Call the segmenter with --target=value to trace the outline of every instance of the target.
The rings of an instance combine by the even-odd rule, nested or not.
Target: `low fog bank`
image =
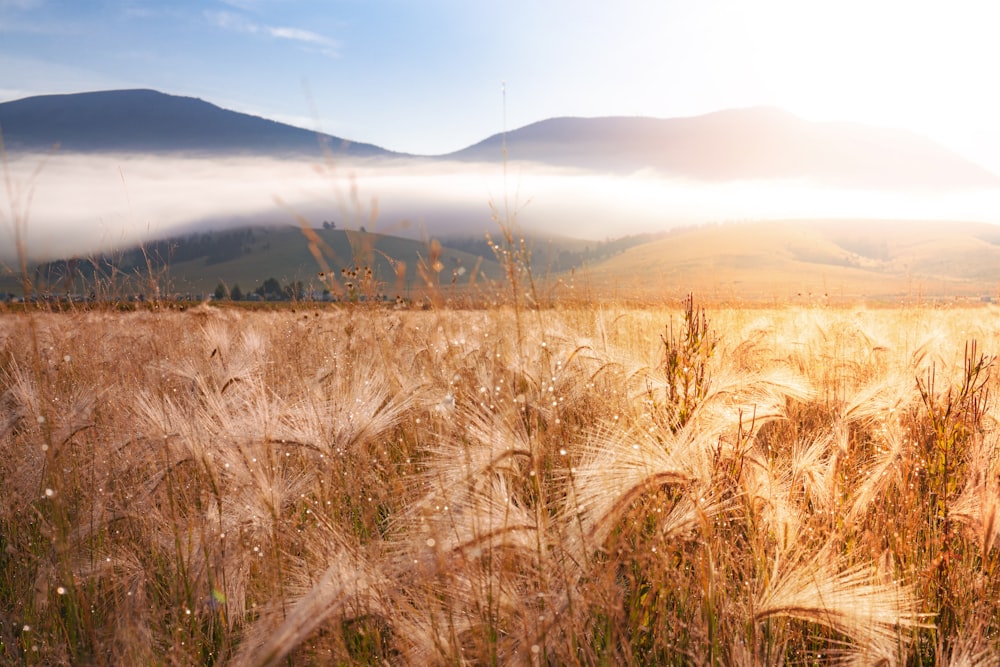
[[[493,214],[513,217],[523,230],[595,240],[704,222],[788,218],[938,219],[1000,222],[1000,194],[994,191],[944,195],[912,195],[838,190],[816,187],[803,182],[752,182],[713,184],[664,178],[652,172],[621,176],[511,162],[505,175],[501,164],[475,164],[416,159],[385,159],[324,163],[248,157],[219,158],[55,154],[7,156],[13,198],[5,192],[0,204],[0,259],[9,263],[15,258],[15,227],[20,230],[29,258],[39,260],[85,255],[128,247],[140,242],[198,230],[248,224],[336,224],[338,228],[359,228],[412,237],[478,236],[499,230]]]

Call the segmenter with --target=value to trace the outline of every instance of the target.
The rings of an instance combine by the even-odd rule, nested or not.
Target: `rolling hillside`
[[[711,298],[767,301],[874,300],[903,300],[925,298],[972,298],[995,297],[1000,289],[1000,229],[989,224],[886,221],[777,221],[710,225],[676,231],[665,238],[632,248],[607,260],[590,266],[581,279],[597,294],[634,294],[648,297],[681,295],[690,291]]]
[[[310,230],[320,242],[316,246],[326,266],[321,265],[310,249],[310,239],[298,227],[245,228],[192,235],[152,243],[105,256],[47,263],[34,272],[39,290],[59,294],[68,292],[86,294],[92,292],[149,293],[151,275],[165,294],[211,294],[221,281],[230,291],[238,285],[243,294],[249,294],[271,277],[283,286],[300,281],[304,290],[318,294],[331,287],[329,275],[319,275],[325,271],[333,274],[334,290],[342,289],[347,282],[361,282],[341,274],[342,269],[371,267],[382,292],[391,299],[400,293],[411,297],[426,287],[428,277],[443,287],[463,288],[496,279],[503,274],[494,258],[442,247],[437,258],[436,272],[433,265],[434,251],[430,244],[394,236],[329,229]],[[8,274],[0,282],[0,291],[21,292],[17,279]]]
[[[690,292],[709,300],[768,303],[908,302],[993,299],[1000,295],[1000,228],[989,224],[886,221],[785,221],[706,225],[680,229],[659,237],[629,237],[596,245],[569,241],[562,250],[549,239],[529,240],[536,283],[547,294],[577,299],[676,299]],[[149,292],[149,275],[153,275],[165,294],[211,294],[219,283],[248,295],[270,277],[285,286],[300,281],[303,289],[318,294],[326,288],[308,238],[296,227],[246,228],[191,235],[127,250],[110,256],[42,265],[35,274],[38,285],[55,293],[111,290],[112,274],[121,293]],[[323,229],[312,230],[325,247],[321,254],[340,287],[352,279],[341,274],[341,268],[372,266],[382,294],[418,296],[428,275],[447,290],[461,290],[471,285],[502,285],[503,271],[487,248],[467,241],[461,249],[441,247],[436,271],[427,272],[433,252],[429,243],[385,235]],[[21,293],[16,279],[9,273],[0,278],[0,292]]]

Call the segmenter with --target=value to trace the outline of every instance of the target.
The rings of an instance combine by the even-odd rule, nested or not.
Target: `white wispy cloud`
[[[312,31],[304,29],[284,26],[274,26],[256,22],[239,13],[227,11],[210,11],[206,10],[203,15],[211,23],[217,27],[226,30],[255,35],[264,35],[272,38],[292,41],[330,57],[335,57],[339,55],[340,43],[336,40]]]
[[[316,33],[307,30],[285,27],[268,27],[267,29],[272,36],[279,38],[287,39],[316,44],[331,45],[334,43],[329,39]]]
[[[215,11],[207,10],[202,13],[208,21],[213,25],[221,29],[254,34],[260,32],[260,26],[241,15],[233,12],[225,11]]]

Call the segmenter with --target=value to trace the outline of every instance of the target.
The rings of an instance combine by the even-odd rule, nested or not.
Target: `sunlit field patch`
[[[201,306],[187,310],[12,312],[0,315],[0,658],[28,664],[824,664],[987,664],[1000,649],[998,416],[994,355],[1000,352],[1000,313],[994,309],[704,308],[690,301],[668,307],[628,308],[621,306],[402,310],[366,305],[262,311]]]

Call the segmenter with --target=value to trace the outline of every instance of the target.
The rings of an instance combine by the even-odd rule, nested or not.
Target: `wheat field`
[[[0,662],[17,664],[246,665],[313,664],[496,665],[697,664],[999,664],[1000,447],[994,354],[1000,353],[1000,310],[786,307],[742,309],[686,302],[659,306],[591,305],[532,309],[519,306],[402,310],[362,304],[265,312],[203,306],[187,310],[0,313]]]

